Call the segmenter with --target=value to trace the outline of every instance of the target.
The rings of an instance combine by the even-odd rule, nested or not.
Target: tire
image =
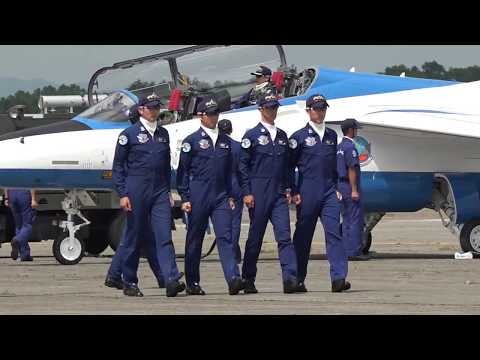
[[[123,210],[115,216],[110,224],[108,231],[108,243],[115,252],[120,242],[121,238],[123,234],[123,230],[126,225],[126,214]]]
[[[372,244],[372,236],[371,232],[365,233],[364,231],[362,238],[362,248],[361,253],[365,255],[368,255],[369,252]]]
[[[71,249],[68,245],[70,240],[66,232],[62,232],[57,239],[54,240],[52,248],[53,254],[56,259],[60,264],[67,265],[74,265],[80,262],[83,257],[85,253],[85,244],[83,240],[75,238],[74,245]]]
[[[109,245],[108,231],[105,229],[98,231],[94,231],[90,233],[90,237],[85,243],[85,249],[88,254],[98,255],[105,251]]]
[[[460,245],[463,252],[469,252],[480,253],[480,219],[472,219],[463,225],[460,235]]]

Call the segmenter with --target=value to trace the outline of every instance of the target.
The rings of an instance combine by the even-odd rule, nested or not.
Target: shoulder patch
[[[292,150],[293,149],[297,148],[298,144],[296,140],[292,138],[292,139],[289,140],[289,146]]]
[[[182,151],[186,153],[190,152],[191,150],[191,145],[187,142],[186,142],[182,144]]]
[[[251,144],[251,142],[248,138],[244,138],[241,143],[242,148],[246,149],[250,148]]]
[[[122,134],[123,135],[120,135],[118,139],[118,143],[123,146],[127,144],[128,143],[128,139],[127,136]]]

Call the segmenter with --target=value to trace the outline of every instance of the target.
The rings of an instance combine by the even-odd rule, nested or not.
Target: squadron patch
[[[199,141],[199,145],[201,149],[208,149],[210,146],[209,142],[207,141],[209,140],[203,139]]]
[[[123,146],[127,144],[128,143],[128,139],[126,135],[120,135],[118,139],[118,143]]]
[[[312,147],[317,144],[317,142],[315,138],[316,137],[307,137],[305,140],[306,147],[307,146]]]
[[[297,141],[296,140],[292,138],[292,139],[289,140],[289,147],[292,149],[296,149],[298,145]]]
[[[147,134],[143,133],[141,133],[137,135],[137,138],[139,142],[143,144],[144,143],[148,142],[149,139]]]
[[[267,136],[263,135],[262,135],[257,139],[260,145],[267,145],[269,142],[269,140]]]
[[[242,140],[241,144],[242,148],[246,149],[250,148],[251,144],[251,141],[247,138],[246,138]]]
[[[352,150],[352,155],[354,158],[357,157],[357,153],[355,149]]]
[[[191,148],[191,145],[187,142],[185,143],[183,143],[182,146],[182,151],[186,153],[190,152]]]

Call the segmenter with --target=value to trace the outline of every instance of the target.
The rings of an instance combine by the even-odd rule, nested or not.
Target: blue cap
[[[159,96],[154,93],[151,94],[147,96],[145,96],[139,99],[138,106],[155,107],[157,107],[163,105]]]
[[[201,100],[197,107],[197,113],[205,113],[209,115],[212,114],[216,114],[220,113],[217,102],[213,98],[209,97],[208,97]]]
[[[251,73],[251,75],[260,76],[271,76],[272,74],[272,72],[268,67],[264,66],[260,66],[256,71]]]
[[[326,100],[326,99],[323,95],[315,94],[309,97],[306,102],[306,106],[307,108],[320,109],[325,109],[330,106],[329,105]]]
[[[262,96],[258,99],[257,104],[260,107],[276,107],[280,106],[280,104],[277,99],[276,95],[270,92]]]
[[[349,119],[345,119],[341,124],[341,128],[343,132],[351,128],[355,129],[359,129],[361,128],[360,124],[356,120],[352,118],[347,118]]]

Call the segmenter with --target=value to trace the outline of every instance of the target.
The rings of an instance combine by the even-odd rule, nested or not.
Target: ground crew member
[[[221,119],[218,124],[219,134],[225,134],[231,139],[232,161],[232,194],[235,204],[235,208],[233,209],[232,220],[232,240],[234,247],[236,260],[238,264],[241,262],[241,251],[239,243],[241,228],[241,222],[244,204],[242,195],[238,180],[238,167],[241,148],[240,142],[236,141],[231,138],[232,128],[232,124],[230,120],[226,119]]]
[[[262,121],[255,127],[247,131],[242,139],[239,169],[239,179],[245,204],[249,210],[250,220],[250,227],[245,249],[242,272],[242,276],[245,281],[245,293],[258,293],[254,284],[257,271],[257,262],[268,220],[272,221],[275,237],[277,243],[282,272],[284,293],[295,293],[297,286],[297,265],[295,251],[291,239],[289,210],[290,192],[287,188],[288,180],[288,137],[284,131],[276,127],[274,122],[280,105],[275,95],[267,95],[260,98],[258,103]]]
[[[128,296],[143,296],[138,287],[137,273],[139,261],[139,250],[143,243],[147,252],[154,252],[151,231],[155,242],[157,258],[163,274],[166,287],[166,296],[171,297],[185,289],[185,284],[179,281],[181,275],[178,271],[172,239],[171,231],[170,186],[171,177],[169,135],[166,129],[157,124],[161,103],[158,95],[152,94],[139,100],[137,112],[140,116],[140,120],[123,131],[118,138],[113,165],[113,180],[120,198],[120,205],[127,213],[127,226],[125,236],[125,253],[122,268],[124,287],[124,294]]]
[[[274,84],[270,81],[271,79],[272,71],[268,67],[264,66],[260,66],[256,71],[250,74],[256,77],[255,81],[256,85],[240,98],[240,99],[234,106],[234,108],[238,108],[245,107],[257,104],[257,100],[262,96],[269,94],[276,94],[276,88]]]
[[[361,253],[364,221],[362,207],[360,177],[360,167],[358,153],[353,142],[353,138],[357,135],[357,129],[361,127],[355,119],[347,119],[342,122],[341,127],[344,136],[342,142],[339,144],[337,154],[337,168],[339,179],[338,187],[342,197],[342,236],[345,249],[349,260],[368,260],[369,256]]]
[[[200,287],[200,265],[202,245],[209,216],[212,220],[220,258],[225,278],[227,282],[230,295],[237,295],[243,287],[238,266],[235,261],[233,245],[231,237],[232,213],[234,202],[231,196],[232,159],[231,148],[231,140],[228,136],[218,133],[217,124],[220,111],[216,102],[212,97],[206,97],[198,104],[197,111],[201,121],[201,128],[184,139],[177,174],[177,188],[182,200],[182,210],[187,213],[189,218],[186,238],[185,253],[185,271],[188,295],[205,295],[205,291]]]
[[[292,187],[292,200],[297,206],[297,220],[293,241],[297,257],[298,269],[298,292],[307,292],[304,282],[306,277],[311,244],[319,216],[325,231],[326,251],[330,266],[330,274],[333,293],[349,289],[351,284],[346,281],[348,266],[347,256],[343,246],[340,231],[340,195],[337,191],[337,171],[336,167],[337,135],[335,131],[325,126],[324,121],[329,104],[323,96],[316,94],[309,97],[306,102],[306,111],[310,119],[306,126],[293,134],[289,140],[290,154],[290,176]],[[295,182],[295,168],[298,168],[298,183]]]
[[[33,261],[33,258],[30,254],[29,240],[32,234],[33,225],[36,215],[36,209],[38,206],[35,190],[13,189],[6,189],[5,192],[7,195],[5,199],[5,205],[10,207],[14,219],[15,227],[15,235],[11,241],[12,250],[11,251],[11,258],[16,261],[20,255],[20,261]]]

